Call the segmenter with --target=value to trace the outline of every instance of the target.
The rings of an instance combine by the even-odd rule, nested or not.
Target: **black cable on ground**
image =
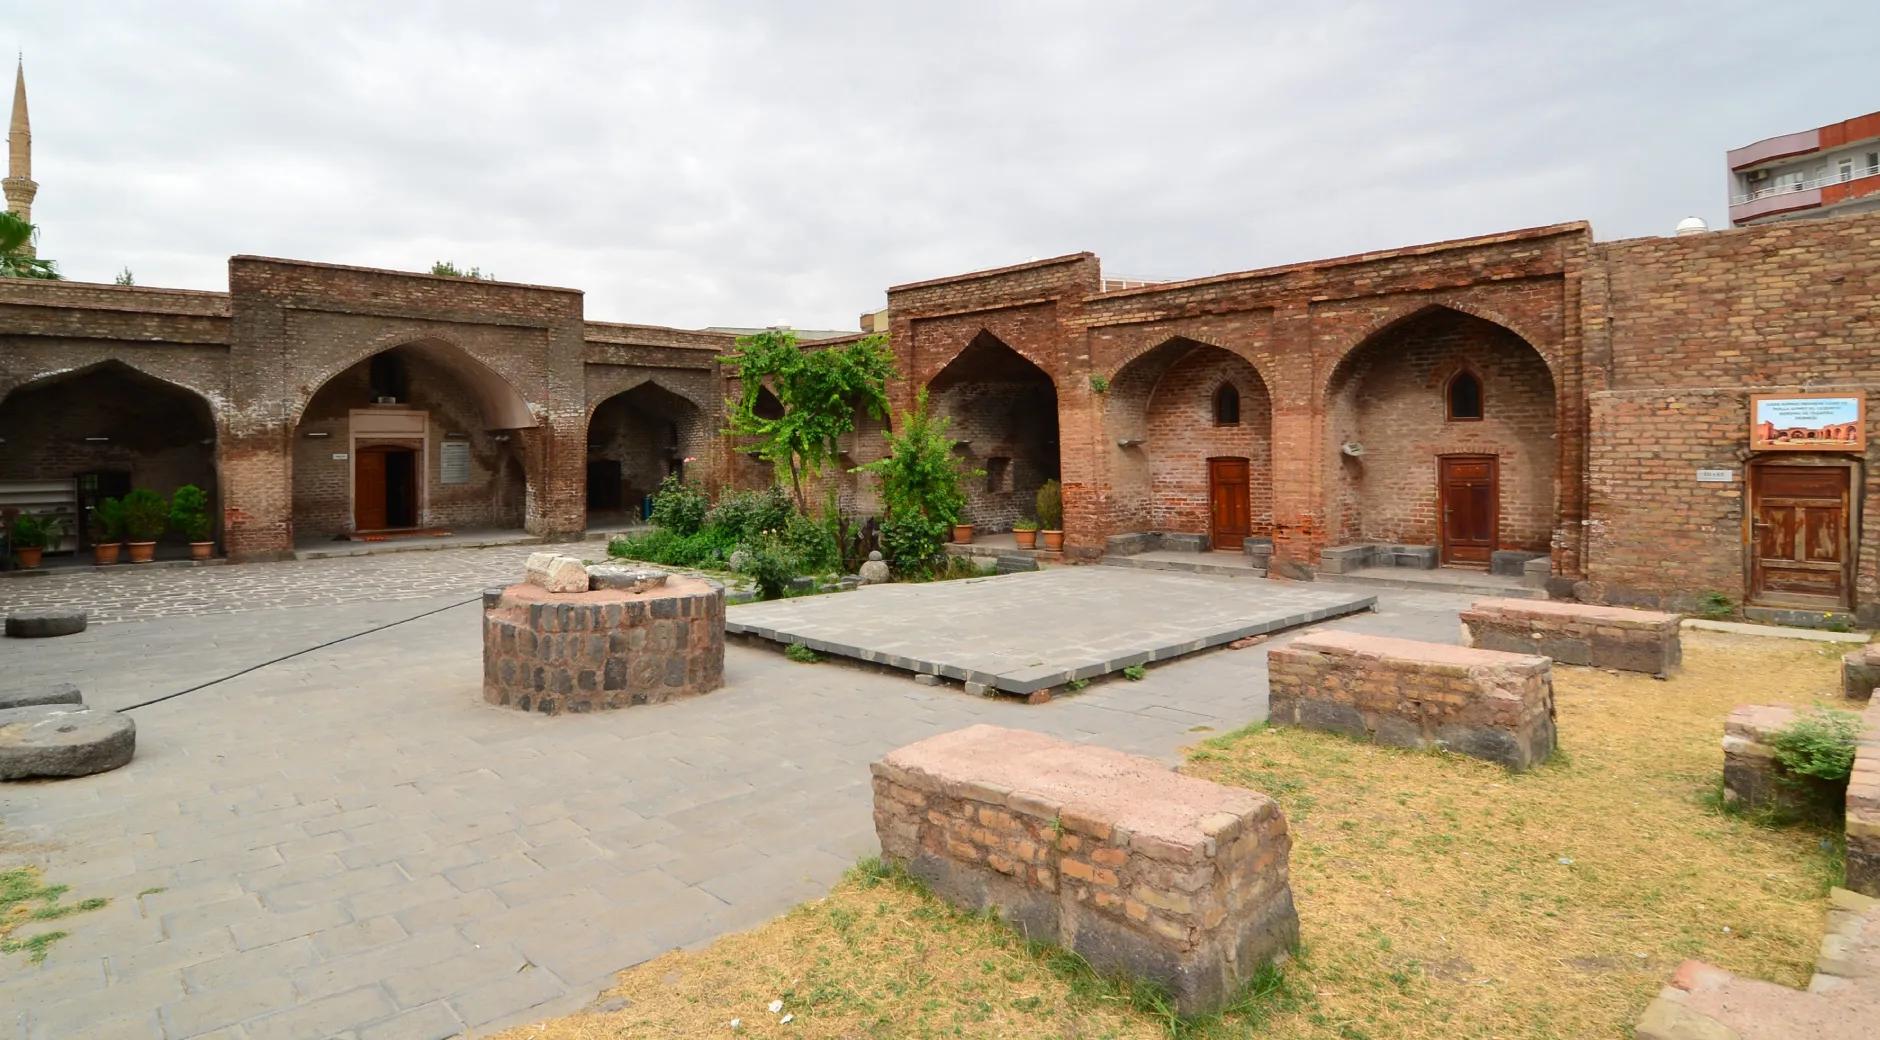
[[[190,687],[117,710],[127,712],[179,697],[279,663],[296,657],[430,616],[444,611],[477,602],[480,596],[452,603],[408,617],[386,623],[283,655]]]

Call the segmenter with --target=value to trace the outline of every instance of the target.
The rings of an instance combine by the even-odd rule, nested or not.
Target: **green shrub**
[[[677,474],[665,477],[654,497],[651,519],[656,527],[682,535],[692,535],[702,530],[710,501],[701,486],[683,481]]]
[[[805,644],[799,642],[788,645],[785,650],[785,655],[789,660],[801,663],[816,663],[821,660],[820,656]]]
[[[1035,498],[1035,511],[1040,525],[1046,530],[1061,530],[1062,514],[1061,485],[1055,478],[1044,482],[1037,491]]]
[[[1860,729],[1859,717],[1853,713],[1822,708],[1817,708],[1795,720],[1772,736],[1771,741],[1777,761],[1791,774],[1831,784],[1844,784],[1850,776]]]
[[[773,532],[764,534],[739,546],[744,555],[740,572],[752,578],[756,583],[760,599],[771,600],[783,597],[791,581],[799,572],[799,561],[780,535]]]
[[[9,540],[14,548],[45,548],[47,539],[45,518],[35,515],[22,513],[14,518],[9,528]]]
[[[1089,376],[1089,385],[1092,391],[1099,394],[1106,393],[1110,387],[1110,383],[1106,376],[1094,373]]]
[[[1141,665],[1134,665],[1123,668],[1122,672],[1123,676],[1130,681],[1140,681],[1146,678],[1146,668]]]
[[[782,544],[795,563],[798,574],[827,573],[839,567],[841,562],[837,544],[826,526],[799,513],[791,513],[786,521],[780,534]]]
[[[203,542],[209,539],[212,528],[208,496],[199,486],[186,484],[175,490],[170,505],[169,520],[170,528],[191,542]]]
[[[124,514],[122,502],[115,498],[106,498],[97,502],[92,508],[88,524],[91,540],[95,543],[114,543],[122,540],[124,533]]]
[[[123,500],[124,524],[128,539],[133,542],[153,542],[162,535],[168,524],[169,516],[169,503],[164,497],[146,488],[137,488],[128,493]]]
[[[880,525],[881,550],[896,575],[904,580],[914,580],[929,574],[944,554],[943,547],[950,534],[950,521],[930,518],[916,511],[887,516]]]
[[[924,389],[917,396],[914,410],[902,414],[898,430],[887,433],[889,455],[858,469],[875,475],[880,483],[885,514],[881,527],[882,552],[896,573],[906,578],[930,569],[950,534],[950,527],[959,520],[966,500],[960,482],[980,473],[963,470],[947,430],[947,419],[930,415]]]
[[[1727,619],[1735,613],[1735,603],[1726,595],[1717,591],[1707,591],[1699,598],[1695,612],[1706,619]]]
[[[725,492],[704,516],[703,525],[708,528],[717,528],[728,532],[734,542],[742,543],[755,538],[767,531],[781,531],[795,513],[794,505],[787,491],[779,486],[773,485],[762,490],[741,490]]]
[[[1038,522],[1027,518],[1015,521],[1012,529],[1016,532],[1034,532],[1038,530],[1039,526]]]
[[[608,546],[608,556],[680,567],[711,569],[725,569],[727,558],[736,545],[717,530],[705,529],[685,536],[664,528],[629,538],[615,538]]]

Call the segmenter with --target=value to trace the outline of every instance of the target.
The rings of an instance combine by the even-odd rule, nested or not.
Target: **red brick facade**
[[[1701,235],[1595,243],[1586,224],[1569,224],[1104,293],[1098,258],[1086,253],[889,288],[886,322],[903,377],[891,390],[898,409],[929,384],[975,468],[969,519],[995,530],[1029,514],[1037,482],[1061,478],[1069,553],[1094,557],[1112,536],[1143,531],[1207,533],[1208,458],[1248,458],[1253,533],[1272,536],[1278,573],[1309,574],[1323,548],[1358,541],[1431,544],[1440,536],[1435,461],[1444,454],[1494,454],[1500,473],[1498,548],[1550,552],[1556,592],[1594,600],[1678,606],[1706,592],[1750,596],[1746,476],[1760,460],[1749,451],[1748,395],[1757,391],[1880,391],[1880,215],[1859,215]],[[356,367],[386,350],[416,351],[428,411],[470,439],[475,509],[453,512],[437,487],[439,524],[517,523],[546,535],[584,527],[588,462],[618,462],[628,498],[675,462],[710,485],[759,481],[764,469],[718,432],[730,383],[716,363],[730,336],[585,321],[579,292],[237,256],[227,294],[0,281],[0,395],[0,432],[11,449],[33,399],[48,379],[89,380],[87,367],[113,360],[207,406],[214,423],[214,466],[225,547],[236,557],[275,555],[346,520],[329,457],[341,449],[305,435],[358,406],[320,403],[359,393]],[[1831,450],[1809,456],[1852,468],[1853,607],[1880,620],[1880,499],[1863,458]],[[1444,406],[1450,380],[1464,370],[1482,383],[1482,419],[1455,422]],[[7,472],[76,466],[72,450],[39,445]],[[1216,424],[1213,397],[1227,383],[1239,394],[1239,423]],[[848,463],[879,455],[878,428],[852,438]],[[844,477],[843,501],[867,510],[873,497]],[[1698,468],[1733,470],[1733,482],[1698,482]]]

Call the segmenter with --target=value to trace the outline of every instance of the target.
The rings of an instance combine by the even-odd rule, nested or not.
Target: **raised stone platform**
[[[532,581],[484,593],[484,695],[488,702],[546,714],[595,711],[661,702],[711,691],[723,685],[725,592],[722,585],[705,579],[671,576],[654,585],[648,577],[624,570],[594,579],[621,587],[558,593]],[[552,568],[530,568],[550,581],[570,588],[575,579]]]
[[[1171,659],[1236,640],[1372,609],[1376,598],[1353,589],[1249,578],[1239,580],[1170,572],[1089,566],[1052,568],[1041,572],[932,583],[868,586],[850,594],[773,601],[736,607],[727,616],[727,630],[785,644],[802,643],[816,651],[1024,694],[1142,664]]]
[[[885,859],[903,864],[949,902],[975,910],[995,909],[1024,935],[1070,947],[1097,969],[1155,981],[1167,989],[1180,1013],[1192,1015],[1220,1009],[1262,965],[1284,955],[1297,943],[1298,923],[1289,884],[1290,840],[1284,815],[1270,798],[1256,792],[1181,775],[1150,759],[1025,731],[977,725],[901,747],[873,765],[876,827]]]
[[[1723,773],[1725,804],[1747,811],[1772,810],[1826,821],[1840,813],[1838,791],[1824,791],[1818,782],[1789,773],[1777,759],[1773,743],[1775,735],[1795,721],[1799,713],[1792,707],[1776,705],[1751,705],[1735,708],[1727,718],[1722,747],[1724,756]]]
[[[1519,771],[1540,763],[1552,752],[1556,739],[1550,665],[1546,658],[1387,637],[1323,631],[1269,651],[1269,722],[1329,731],[1392,746],[1442,748],[1495,761]]]
[[[1563,664],[1592,666],[1667,676],[1681,663],[1680,616],[1669,613],[1567,602],[1519,599],[1491,599],[1477,602],[1460,614],[1465,644],[1487,649],[1541,655]]]

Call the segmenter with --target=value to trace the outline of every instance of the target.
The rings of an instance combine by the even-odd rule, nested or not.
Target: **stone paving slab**
[[[1348,589],[1255,579],[1225,580],[1204,575],[1094,567],[1067,567],[1029,573],[942,582],[870,586],[842,596],[810,597],[739,606],[727,612],[727,631],[919,673],[926,673],[1021,694],[1190,654],[1250,636],[1264,635],[1375,608],[1376,597]]]
[[[349,1038],[472,1035],[578,1008],[610,983],[613,970],[762,923],[833,884],[849,864],[876,851],[868,763],[893,748],[977,721],[1026,728],[1175,762],[1182,746],[1265,717],[1265,647],[1193,656],[1152,669],[1142,682],[1106,682],[1039,707],[991,700],[834,663],[800,665],[764,648],[729,647],[726,687],[710,697],[595,715],[550,718],[502,710],[481,702],[480,613],[472,603],[327,646],[134,712],[141,744],[131,764],[109,774],[54,783],[0,785],[0,870],[30,862],[77,899],[108,897],[108,907],[56,922],[69,933],[37,967],[18,954],[0,958],[0,1038],[337,1036]],[[431,598],[209,614],[103,627],[65,640],[0,645],[0,674],[53,673],[120,700],[145,687],[180,688],[236,662],[263,662],[451,601]],[[1377,610],[1328,622],[1333,627],[1453,643],[1465,597],[1383,592]],[[418,585],[455,579],[406,573]]]

